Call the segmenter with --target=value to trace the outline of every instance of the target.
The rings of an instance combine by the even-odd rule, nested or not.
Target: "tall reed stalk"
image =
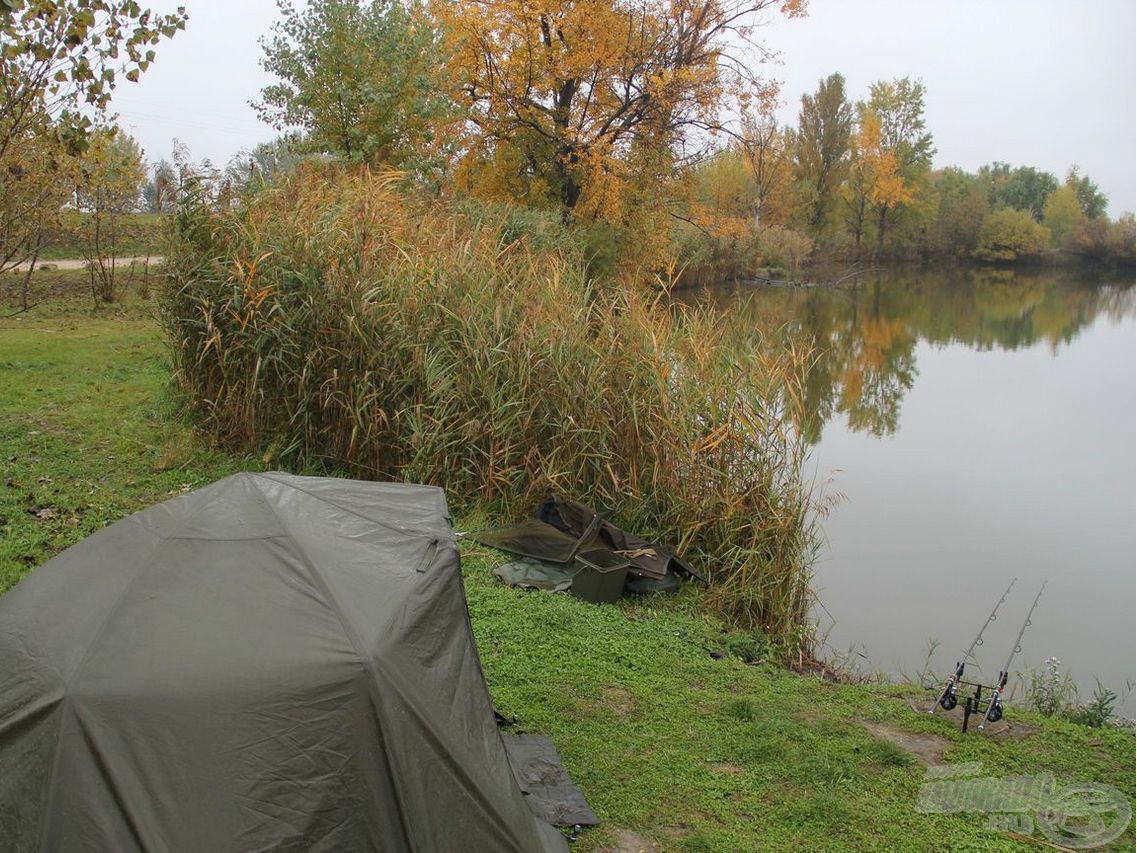
[[[612,511],[615,522],[676,545],[710,573],[708,601],[734,624],[786,641],[800,635],[808,609],[809,569],[815,536],[812,496],[800,477],[805,448],[791,417],[809,354],[767,345],[738,318],[708,309],[672,308],[633,288],[600,287],[586,278],[584,258],[569,248],[543,249],[503,231],[504,216],[415,201],[399,189],[399,176],[318,168],[303,170],[236,208],[218,212],[190,203],[181,209],[167,266],[171,279],[160,301],[178,378],[200,423],[219,441],[266,452],[285,464],[320,464],[362,476],[441,485],[459,507],[480,506],[501,517],[519,517],[551,489]]]

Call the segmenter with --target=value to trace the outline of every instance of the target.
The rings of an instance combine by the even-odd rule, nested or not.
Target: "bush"
[[[789,400],[798,399],[808,354],[764,345],[744,323],[745,311],[722,316],[709,309],[668,309],[655,297],[590,285],[582,250],[539,247],[515,214],[480,208],[476,217],[440,202],[428,206],[400,194],[397,176],[308,166],[234,209],[217,212],[187,202],[178,213],[161,304],[177,376],[200,423],[223,442],[295,465],[320,465],[358,476],[435,484],[446,489],[455,505],[516,518],[552,489],[612,510],[614,522],[675,545],[708,569],[714,580],[710,599],[732,623],[780,640],[803,635],[814,534],[811,498],[800,477],[805,445],[789,422]]]
[[[1069,707],[1065,712],[1067,719],[1078,724],[1096,728],[1100,728],[1110,723],[1114,719],[1113,711],[1118,696],[1098,680],[1092,698],[1083,703]]]
[[[1048,229],[1036,222],[1029,212],[1005,207],[987,215],[980,227],[977,246],[973,253],[976,258],[987,261],[1013,261],[1043,255],[1051,238]]]
[[[1113,223],[1103,218],[1083,220],[1071,231],[1065,242],[1065,250],[1091,262],[1104,263],[1112,263],[1131,268],[1134,264],[1137,246],[1137,228],[1132,214],[1126,214]]]
[[[814,241],[809,235],[789,228],[766,228],[760,230],[758,236],[760,249],[767,265],[785,270],[791,280],[796,280],[801,267],[809,258],[814,250]]]
[[[1054,656],[1046,659],[1044,672],[1030,671],[1029,676],[1030,682],[1026,693],[1027,703],[1030,708],[1046,716],[1055,716],[1068,707],[1076,698],[1076,689],[1069,675],[1060,673],[1061,662]]]
[[[1095,728],[1122,723],[1113,713],[1117,698],[1114,692],[1098,681],[1091,699],[1082,702],[1078,702],[1078,691],[1069,674],[1061,674],[1060,669],[1061,662],[1054,656],[1045,661],[1045,672],[1029,671],[1029,683],[1026,690],[1026,703],[1031,709],[1049,717],[1059,716],[1077,724]]]

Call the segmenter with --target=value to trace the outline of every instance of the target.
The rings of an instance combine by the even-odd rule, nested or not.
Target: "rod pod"
[[[1006,662],[1000,672],[986,710],[977,728],[983,730],[987,722],[997,722],[1002,716],[1002,696],[1009,677],[1009,669],[1014,656],[1021,651],[1021,640],[1027,627],[1031,625],[1031,617],[1039,601],[1048,581],[1044,581],[1027,615],[1012,647]]]
[[[957,694],[959,685],[962,680],[966,663],[970,659],[975,648],[983,644],[982,636],[987,627],[997,619],[997,612],[1017,580],[1015,576],[997,601],[987,619],[983,624],[962,658],[957,664],[955,672],[948,678],[940,695],[935,701],[928,712],[933,715],[938,704],[949,712],[957,705]]]

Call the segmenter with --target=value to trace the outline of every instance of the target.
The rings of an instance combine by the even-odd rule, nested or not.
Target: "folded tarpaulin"
[[[583,530],[572,536],[542,520],[528,519],[523,521],[475,533],[470,537],[483,544],[519,556],[556,564],[572,564],[576,553],[595,542],[595,531],[590,536],[591,541],[586,541],[583,536]]]
[[[600,821],[589,806],[581,790],[567,773],[551,740],[545,736],[529,734],[503,734],[502,738],[515,777],[528,805],[538,819],[555,826],[595,826]]]
[[[706,578],[675,553],[674,549],[668,546],[651,542],[617,527],[609,522],[601,520],[596,530],[596,543],[626,557],[632,563],[631,572],[661,580],[669,571],[690,576],[706,583]],[[582,536],[593,523],[598,514],[586,505],[552,494],[538,508],[535,514],[537,520],[565,534],[566,541]]]

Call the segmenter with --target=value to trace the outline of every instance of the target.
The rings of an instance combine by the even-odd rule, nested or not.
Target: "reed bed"
[[[609,509],[615,522],[676,545],[712,577],[706,600],[736,626],[763,632],[780,643],[800,642],[808,610],[810,567],[816,537],[814,500],[801,475],[805,449],[792,418],[809,354],[762,342],[737,314],[665,305],[660,295],[588,280],[586,259],[563,241],[531,241],[497,213],[414,199],[393,173],[345,172],[328,166],[306,168],[224,212],[188,202],[178,214],[161,306],[178,380],[199,423],[219,441],[289,466],[321,466],[367,478],[402,480],[441,485],[460,509],[482,508],[497,518],[520,517],[551,490]]]

